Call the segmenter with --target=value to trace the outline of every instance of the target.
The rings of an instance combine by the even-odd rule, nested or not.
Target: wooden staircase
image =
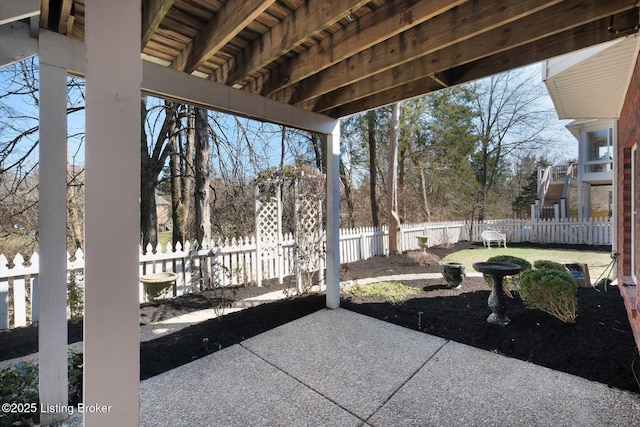
[[[541,219],[554,219],[554,205],[559,204],[562,197],[564,186],[564,182],[551,182],[549,186],[545,195],[544,202],[541,212]]]

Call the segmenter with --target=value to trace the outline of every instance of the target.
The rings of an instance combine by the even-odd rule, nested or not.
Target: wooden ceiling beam
[[[352,0],[338,0],[331,2],[324,0],[309,0],[291,14],[287,16],[277,25],[271,28],[259,38],[254,41],[235,57],[220,67],[212,76],[212,80],[231,85],[266,66],[301,44],[306,40],[320,33],[369,2],[369,0],[360,0],[356,2]]]
[[[287,103],[300,103],[322,95],[342,86],[350,84],[435,51],[512,22],[560,2],[557,0],[507,0],[499,10],[493,2],[475,2],[465,3],[372,47],[353,56],[299,83],[296,88],[287,88],[270,95],[275,99]],[[574,4],[578,0],[571,0]]]
[[[73,3],[73,0],[62,0],[60,6],[61,10],[60,11],[60,15],[58,23],[58,33],[67,35],[68,23],[71,17],[71,11]]]
[[[49,19],[49,0],[40,0],[40,28],[48,29]]]
[[[526,65],[531,62],[536,62],[591,46],[597,44],[606,42],[638,32],[639,13],[637,7],[625,12],[615,15],[615,22],[622,28],[634,30],[618,33],[612,33],[607,29],[611,18],[604,18],[599,21],[577,28],[573,31],[562,33],[545,39],[545,43],[531,43],[520,47],[515,51],[504,52],[450,69],[450,77],[453,84],[460,84]]]
[[[432,85],[426,85],[431,88],[436,87],[439,89],[451,86],[450,78],[446,72],[430,73],[425,73],[425,68],[416,68],[405,69],[406,73],[394,79],[390,84],[386,73],[381,73],[373,76],[369,79],[359,81],[351,85],[343,87],[322,96],[302,105],[296,105],[300,108],[321,113],[332,110],[344,104],[352,103],[360,99],[370,97],[378,93],[405,86],[410,83],[419,82],[418,85],[425,86],[428,78],[435,83]]]
[[[144,49],[154,33],[159,28],[160,24],[173,4],[175,0],[143,0],[142,7],[142,39],[141,48]]]
[[[319,71],[326,69],[350,57],[392,37],[397,35],[410,28],[425,22],[469,0],[438,0],[426,1],[402,0],[387,3],[371,13],[365,15],[345,27],[341,30],[322,40],[289,60],[281,66],[276,68],[263,77],[253,82],[246,90],[268,96],[277,91],[297,83]]]
[[[380,87],[394,86],[394,82],[401,82],[415,77],[415,69],[423,70],[424,74],[439,72],[471,62],[551,35],[608,16],[612,10],[616,12],[636,7],[625,0],[615,0],[605,3],[594,1],[568,0],[549,8],[521,18],[471,38],[464,37],[455,44],[443,43],[444,48],[425,50],[426,54],[415,57],[410,51],[410,60],[406,60],[403,55],[371,55],[351,59],[302,82],[295,87],[286,90],[283,97],[275,99],[307,109],[318,98],[343,86],[354,85],[364,78],[371,78],[373,75],[383,73],[384,77],[377,78]],[[354,100],[368,95],[353,91]],[[352,72],[351,69],[359,70],[359,73]]]
[[[274,0],[229,0],[175,59],[171,64],[172,68],[189,73],[193,72],[223,47],[270,6],[276,1]]]
[[[609,17],[600,20],[548,36],[486,58],[454,68],[447,72],[449,80],[452,85],[463,83],[527,65],[615,39],[625,35],[608,33]],[[323,112],[325,114],[337,118],[396,102],[399,93],[404,97],[409,98],[426,94],[425,86],[420,86],[420,82],[424,82],[428,77],[393,87],[339,106]],[[636,8],[616,15],[616,21],[633,27],[638,21],[638,12]]]

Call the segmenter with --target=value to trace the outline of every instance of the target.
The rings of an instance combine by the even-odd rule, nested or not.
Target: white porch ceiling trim
[[[600,118],[617,119],[620,114],[627,90],[629,86],[640,48],[640,37],[634,35],[599,45],[543,62],[543,79],[560,119],[596,119]]]
[[[10,64],[18,62],[38,54],[38,40],[30,36],[31,28],[29,24],[22,22],[12,22],[0,26],[0,67],[6,66]]]
[[[0,25],[2,25],[39,15],[40,13],[40,0],[0,0]]]
[[[233,88],[147,61],[143,61],[142,91],[158,96],[255,119],[289,126],[323,134],[333,134],[339,125],[339,120],[305,110],[251,93]],[[73,75],[84,76],[85,70],[84,43],[50,31],[42,30],[39,38],[46,37],[55,39],[55,43],[46,43],[53,48],[40,50],[41,61],[67,69]]]

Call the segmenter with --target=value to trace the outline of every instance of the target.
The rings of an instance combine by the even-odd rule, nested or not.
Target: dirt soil
[[[448,289],[444,279],[402,281],[407,285],[417,288],[419,292],[400,304],[392,304],[376,298],[343,296],[342,307],[395,324],[586,378],[618,388],[638,392],[640,387],[636,379],[640,374],[640,362],[620,293],[616,287],[578,289],[578,316],[575,324],[565,324],[548,314],[525,307],[517,294],[508,301],[507,315],[512,319],[506,328],[488,324],[485,319],[491,313],[486,303],[491,289],[482,279],[466,277],[460,289]],[[151,377],[323,308],[325,298],[320,295],[306,295],[255,307],[197,324],[176,333],[141,344],[141,379]],[[447,248],[431,248],[426,255],[416,251],[342,265],[341,280],[354,280],[395,274],[441,272],[440,259],[451,252],[478,246],[462,242]],[[284,288],[276,283],[269,282],[263,287],[240,287],[225,291],[224,296],[214,292],[184,296],[163,302],[141,305],[141,324],[160,320],[191,311],[209,308],[223,297],[228,302]],[[0,332],[0,361],[37,351],[37,326]],[[69,326],[70,342],[81,340],[81,324]],[[203,338],[208,338],[208,346],[203,345]],[[287,280],[284,287],[293,284]]]

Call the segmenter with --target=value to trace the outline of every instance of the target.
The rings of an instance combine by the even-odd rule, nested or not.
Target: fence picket
[[[173,271],[179,275],[173,290],[173,295],[198,292],[201,284],[207,287],[210,276],[224,286],[256,282],[259,276],[258,267],[262,272],[262,279],[269,279],[295,274],[295,238],[288,232],[282,239],[279,260],[277,255],[263,256],[259,264],[256,252],[258,244],[254,236],[215,242],[210,242],[210,249],[200,250],[198,241],[173,244],[169,243],[164,247],[157,245],[154,252],[151,244],[139,252],[139,271],[141,276],[150,272]],[[491,229],[506,233],[510,242],[523,242],[610,245],[612,240],[611,231],[612,223],[607,219],[581,219],[559,220],[493,220],[470,224],[458,221],[448,221],[401,225],[401,250],[419,250],[417,235],[429,236],[429,246],[451,243],[463,240],[479,241],[482,231]],[[30,265],[25,266],[23,255],[17,254],[10,269],[8,259],[0,253],[0,329],[24,325],[37,320],[39,308],[38,293],[38,279],[39,261],[38,254],[34,253],[30,259]],[[363,227],[340,230],[340,263],[348,263],[386,254],[388,250],[388,233],[386,227]],[[79,249],[71,258],[68,254],[68,270],[83,286],[84,253]],[[140,283],[140,302],[146,301],[146,296]],[[9,308],[9,292],[11,288],[13,305]],[[31,289],[28,296],[26,285]],[[13,314],[11,323],[9,313]]]

